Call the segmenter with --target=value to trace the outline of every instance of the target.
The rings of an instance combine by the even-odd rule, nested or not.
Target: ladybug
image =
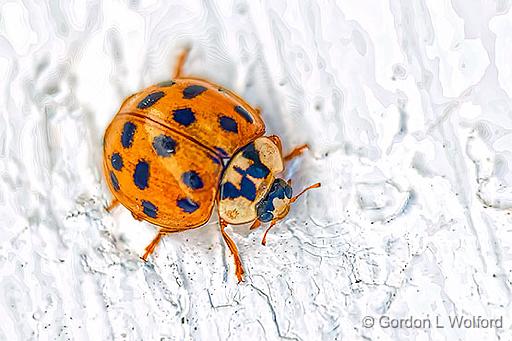
[[[254,109],[234,93],[211,82],[199,78],[181,77],[188,50],[180,54],[172,80],[153,85],[125,99],[118,112],[105,131],[103,148],[104,154],[103,167],[108,186],[114,198],[107,211],[120,204],[130,210],[135,219],[147,221],[159,227],[158,234],[146,248],[142,259],[146,261],[164,235],[199,227],[208,221],[216,202],[221,233],[235,260],[237,278],[240,283],[244,272],[237,247],[225,230],[228,224],[235,225],[253,223],[250,229],[259,227],[261,223],[271,223],[261,242],[265,245],[267,233],[276,223],[287,215],[291,205],[306,190],[321,186],[315,183],[294,197],[291,182],[275,177],[284,170],[285,162],[299,155],[306,149],[307,144],[296,148],[288,155],[283,158],[281,142],[278,136],[264,136],[265,126],[258,109]]]

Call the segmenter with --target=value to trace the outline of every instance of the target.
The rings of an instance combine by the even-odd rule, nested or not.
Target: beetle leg
[[[135,220],[142,221],[142,218],[133,212],[131,212],[132,216]]]
[[[256,229],[256,228],[260,227],[261,223],[257,218],[252,225],[251,224],[250,230]]]
[[[152,240],[150,244],[146,246],[144,255],[140,258],[143,259],[145,261],[147,261],[148,256],[153,253],[156,247],[160,241],[163,235],[165,235],[165,232],[159,231],[155,238]]]
[[[305,150],[309,148],[310,147],[306,144],[304,144],[297,147],[293,150],[287,155],[285,156],[283,160],[285,161],[289,161],[298,156],[302,154]]]
[[[225,227],[227,227],[227,223],[225,222],[220,218],[219,217],[219,221],[221,228],[221,232],[225,242],[232,253],[233,254],[236,268],[236,274],[239,284],[242,280],[244,272],[239,253],[236,246],[234,242],[225,231]]]
[[[116,198],[114,198],[106,209],[107,212],[111,212],[113,208],[114,208],[120,204],[119,200]]]
[[[178,57],[177,62],[174,69],[173,79],[179,78],[182,74],[184,63],[185,63],[189,53],[190,49],[189,46],[181,51]]]
[[[266,238],[268,233],[272,227],[276,224],[278,220],[272,220],[270,225],[265,232],[263,237],[262,240],[262,245],[266,246]]]

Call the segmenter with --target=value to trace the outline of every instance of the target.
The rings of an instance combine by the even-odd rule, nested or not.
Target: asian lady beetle
[[[115,197],[108,211],[120,203],[131,211],[136,220],[145,220],[160,227],[158,234],[146,248],[142,259],[146,260],[164,235],[202,226],[207,222],[216,203],[223,238],[234,256],[237,277],[240,282],[244,272],[236,245],[224,230],[228,224],[238,225],[253,222],[251,229],[263,223],[271,222],[265,234],[262,243],[271,227],[286,216],[292,203],[306,190],[320,186],[319,182],[307,188],[293,198],[291,184],[275,176],[284,170],[284,162],[302,153],[307,146],[300,146],[283,158],[280,138],[276,136],[263,137],[265,126],[258,109],[254,109],[236,94],[206,80],[181,77],[188,50],[180,55],[172,80],[151,86],[127,98],[106,130],[104,138],[104,170],[109,189]]]

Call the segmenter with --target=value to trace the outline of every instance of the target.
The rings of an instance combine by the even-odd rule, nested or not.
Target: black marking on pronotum
[[[152,203],[148,201],[142,199],[143,213],[152,218],[157,218],[158,208]]]
[[[250,166],[245,170],[244,170],[239,167],[235,166],[234,168],[237,172],[243,176],[250,175],[251,177],[261,179],[266,177],[270,172],[270,170],[264,164],[260,163],[254,163],[254,164]]]
[[[136,125],[129,121],[124,124],[123,129],[121,136],[121,142],[123,147],[126,148],[130,148],[133,142],[133,138],[136,130]]]
[[[137,187],[142,190],[148,187],[149,173],[149,164],[145,161],[140,159],[135,168],[134,175],[133,173],[134,182]]]
[[[189,108],[183,108],[181,109],[177,109],[173,111],[173,119],[178,123],[184,126],[188,126],[194,122],[195,122],[195,113]]]
[[[155,137],[152,144],[155,151],[158,155],[163,157],[167,157],[176,153],[177,142],[172,138],[169,136],[161,134]]]
[[[242,177],[240,184],[240,189],[236,188],[231,182],[227,182],[223,184],[222,189],[222,199],[231,199],[236,198],[241,196],[251,201],[255,200],[256,196],[256,187],[254,183],[250,179],[246,177]]]
[[[203,86],[199,85],[190,85],[183,90],[183,98],[186,99],[191,99],[201,94],[205,91],[207,90],[207,88]]]
[[[138,103],[137,108],[141,109],[145,109],[150,107],[163,97],[166,95],[163,91],[157,91],[159,92],[155,92],[148,95],[142,100]]]
[[[234,110],[248,122],[251,123],[253,123],[253,119],[251,115],[248,113],[246,109],[245,110],[242,106],[236,105],[238,106],[235,106]]]
[[[188,171],[182,174],[182,180],[189,188],[194,189],[194,190],[203,188],[203,183],[201,177],[194,171]]]
[[[245,147],[242,152],[242,156],[254,162],[245,171],[239,167],[235,166],[234,170],[238,172],[242,177],[240,184],[240,189],[230,182],[226,182],[222,187],[221,198],[236,198],[241,196],[251,201],[255,200],[256,196],[256,188],[254,184],[248,176],[255,178],[265,178],[271,172],[261,161],[258,153],[255,148],[254,143],[251,143]]]
[[[224,131],[236,133],[238,132],[238,127],[237,122],[233,119],[227,116],[222,116],[220,117],[219,118],[219,123],[221,127]]]
[[[192,213],[198,209],[200,205],[189,198],[183,198],[177,200],[177,206],[181,208],[182,210],[183,211],[187,213]]]
[[[120,186],[118,180],[113,171],[110,171],[110,178],[113,188],[117,191],[121,190],[120,189]]]
[[[175,84],[176,83],[172,80],[167,80],[169,81],[164,81],[157,84],[157,86],[162,87],[169,87]]]
[[[123,165],[123,161],[121,155],[118,153],[114,153],[111,157],[111,162],[112,166],[115,170],[119,171],[122,169]]]
[[[254,162],[246,171],[246,173],[256,178],[263,178],[267,176],[270,172],[269,168],[262,163],[259,156],[258,152],[256,150],[254,143],[251,143],[243,149],[242,156]]]

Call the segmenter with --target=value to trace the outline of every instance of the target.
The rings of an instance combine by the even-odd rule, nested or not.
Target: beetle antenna
[[[294,203],[298,198],[299,197],[307,191],[311,189],[321,187],[321,183],[316,183],[306,188],[297,195],[290,200],[290,203]]]

